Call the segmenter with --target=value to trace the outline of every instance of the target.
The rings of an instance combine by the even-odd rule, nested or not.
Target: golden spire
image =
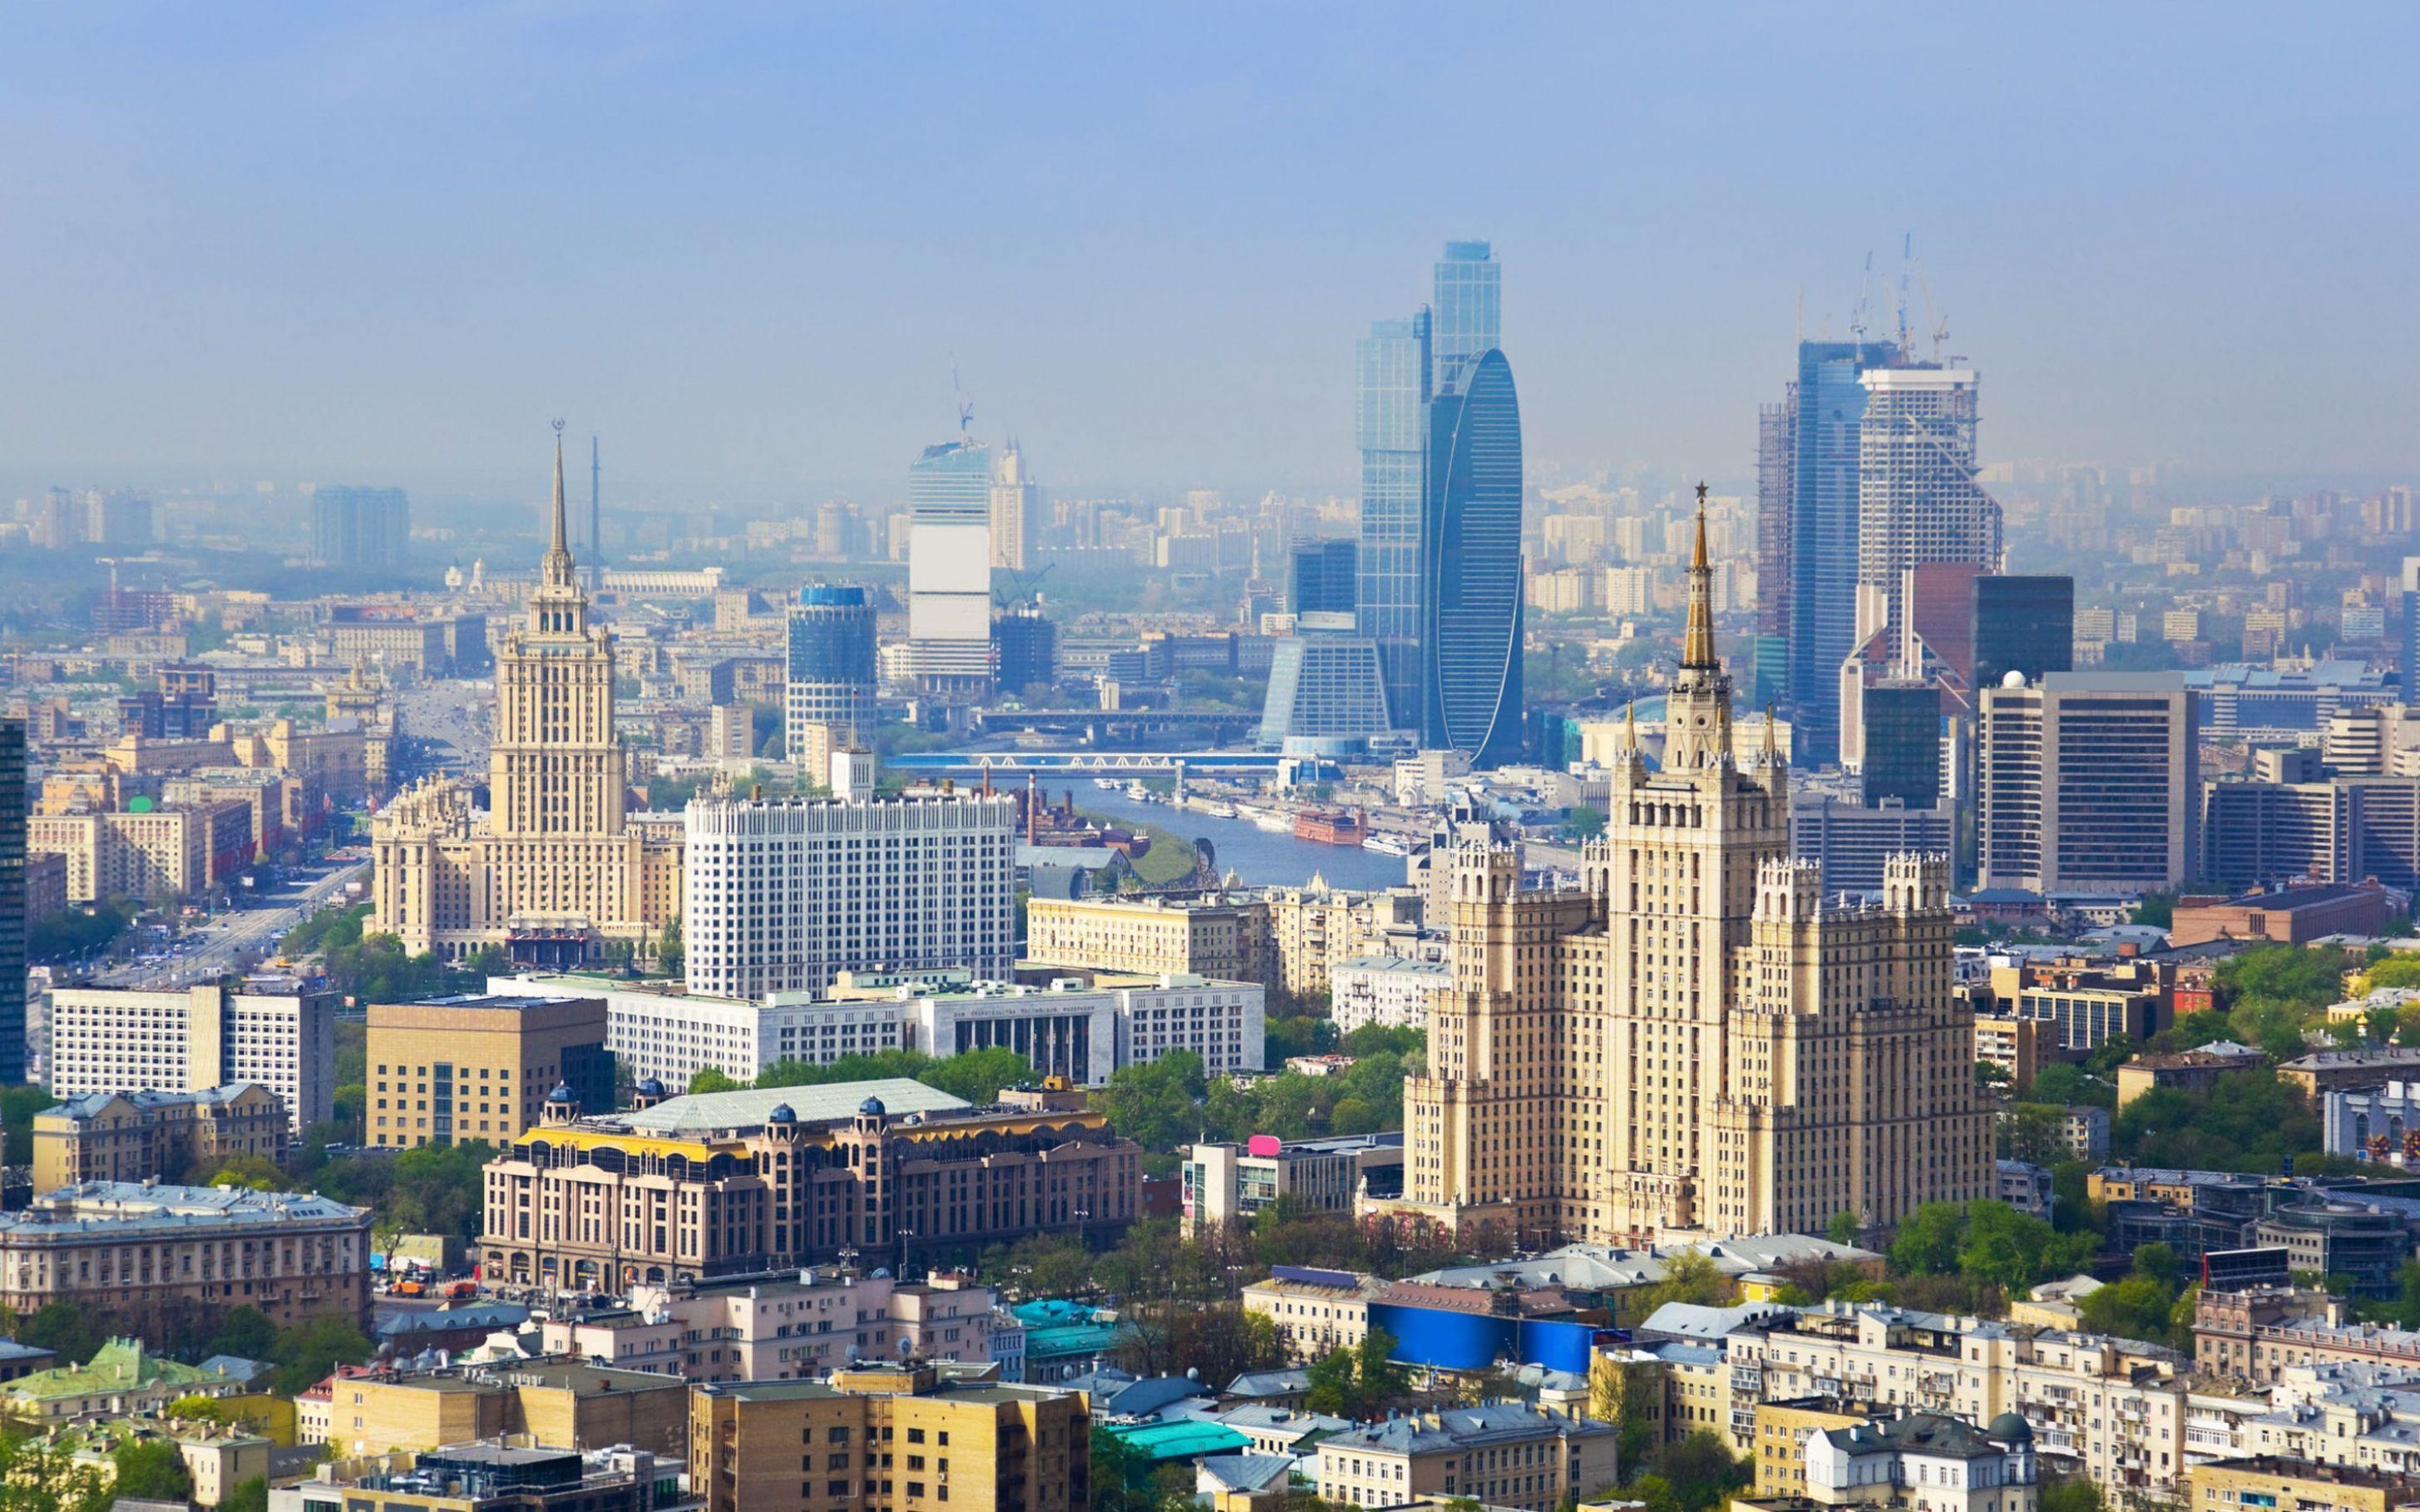
[[[1689,572],[1689,598],[1682,668],[1718,671],[1719,665],[1714,647],[1712,603],[1712,574],[1707,543],[1706,518],[1707,485],[1701,481],[1697,487],[1698,504],[1694,552]]]

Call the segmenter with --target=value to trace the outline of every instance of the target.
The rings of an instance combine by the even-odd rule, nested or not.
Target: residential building
[[[2195,696],[2173,673],[2067,673],[2048,675],[2040,683],[1981,689],[1977,740],[1979,888],[2021,888],[2041,893],[2167,889],[2190,878],[2198,861],[2198,751]]]
[[[667,1457],[682,1455],[687,1438],[690,1384],[679,1376],[552,1360],[521,1360],[504,1367],[473,1364],[392,1364],[361,1375],[332,1379],[328,1442],[342,1457],[436,1451],[445,1446],[517,1434],[534,1444],[585,1453],[623,1446]]]
[[[1090,1419],[1083,1395],[964,1376],[948,1367],[913,1360],[862,1364],[835,1371],[828,1380],[706,1385],[695,1390],[690,1428],[690,1483],[706,1512],[746,1512],[794,1505],[859,1512],[947,1504],[971,1512],[1081,1512],[1090,1498]]]
[[[29,874],[26,725],[23,720],[0,717],[0,1086],[18,1086],[27,1080],[28,1041],[26,1005],[25,940],[27,925],[42,915],[34,912]]]
[[[2197,1295],[2193,1326],[2195,1361],[2204,1370],[2244,1379],[2257,1386],[2273,1386],[2299,1369],[2376,1366],[2407,1377],[2420,1369],[2420,1332],[2348,1320],[2342,1305],[2323,1292],[2273,1285],[2230,1291],[2207,1287]]]
[[[539,1325],[543,1351],[615,1366],[675,1373],[693,1381],[815,1379],[858,1360],[892,1360],[904,1354],[982,1366],[992,1358],[992,1337],[1008,1316],[998,1308],[995,1292],[955,1272],[941,1272],[920,1284],[842,1267],[786,1270],[635,1287],[624,1305],[564,1314]]]
[[[2040,1469],[2030,1425],[2021,1413],[2005,1412],[1984,1427],[1938,1412],[1911,1412],[1851,1426],[1821,1428],[1810,1433],[1802,1449],[1808,1497],[1820,1505],[1884,1505],[1912,1507],[1917,1512],[2030,1512],[2039,1504]]]
[[[1818,1395],[1801,1399],[1757,1402],[1753,1408],[1754,1495],[1759,1499],[1808,1497],[1807,1455],[1811,1443],[1823,1430],[1854,1428],[1867,1425],[1880,1414],[1866,1407],[1831,1395]]]
[[[90,1181],[123,1182],[181,1178],[185,1174],[232,1156],[251,1156],[274,1161],[292,1133],[287,1113],[274,1094],[256,1083],[242,1082],[203,1091],[94,1093],[68,1099],[33,1115],[33,1190],[42,1193]]]
[[[1966,1201],[1991,1190],[1988,1116],[1973,1086],[1973,1027],[1952,997],[1947,858],[1909,855],[1889,862],[1878,904],[1827,904],[1815,866],[1788,857],[1788,770],[1772,748],[1745,769],[1733,757],[1730,682],[1714,647],[1709,561],[1700,509],[1683,662],[1668,699],[1666,756],[1652,774],[1635,746],[1613,771],[1607,834],[1584,849],[1578,889],[1522,892],[1517,852],[1472,843],[1455,851],[1451,872],[1454,986],[1431,1010],[1428,1074],[1407,1083],[1405,1197],[1384,1209],[1514,1245],[1546,1235],[1612,1243],[1692,1228],[1717,1236],[1816,1231],[1840,1210],[1883,1225],[1927,1201]]]
[[[2420,1079],[2392,1079],[2374,1088],[2327,1090],[2319,1099],[2323,1144],[2326,1152],[2408,1169],[2420,1169]]]
[[[1978,1011],[1975,1019],[1976,1061],[1999,1068],[2011,1092],[2021,1097],[2029,1091],[2051,1042],[2046,1022],[2012,1014],[1991,1014]]]
[[[132,1091],[194,1093],[245,1082],[258,1083],[274,1095],[287,1113],[294,1137],[332,1116],[335,1076],[334,1020],[338,1005],[334,993],[303,990],[287,978],[257,978],[237,989],[218,982],[170,991],[87,988],[59,988],[50,995],[48,1059],[51,1091],[63,1099]]]
[[[1143,973],[1183,973],[1218,980],[1265,983],[1271,979],[1274,944],[1270,936],[1268,906],[1263,901],[1213,895],[1204,897],[1125,899],[1091,897],[1069,899],[1033,897],[1028,904],[1026,959],[1044,965]]]
[[[0,1400],[8,1417],[54,1426],[136,1414],[163,1412],[171,1402],[189,1395],[222,1397],[240,1394],[242,1384],[225,1376],[148,1353],[138,1339],[112,1337],[85,1364],[56,1366],[23,1375],[8,1381]]]
[[[1267,985],[1298,1002],[1332,993],[1332,973],[1341,963],[1366,955],[1391,954],[1442,946],[1422,933],[1422,897],[1410,886],[1366,892],[1333,888],[1316,872],[1307,885],[1261,889],[1257,897],[1267,908],[1272,975]]]
[[[784,695],[785,752],[792,763],[808,763],[808,725],[818,725],[830,732],[825,743],[854,744],[871,740],[878,722],[876,692],[876,614],[862,587],[814,584],[803,587],[787,613]],[[819,774],[823,768],[809,763],[809,771]]]
[[[685,815],[687,860],[681,913],[688,987],[698,994],[745,997],[823,990],[844,971],[923,972],[956,968],[991,980],[1008,977],[1014,963],[1014,856],[1017,814],[1014,797],[969,790],[889,798],[692,801]]]
[[[988,690],[992,677],[990,644],[993,467],[990,447],[963,434],[956,440],[925,447],[909,469],[908,491],[912,514],[909,552],[909,672],[919,687],[929,693],[976,696]]]
[[[346,569],[391,569],[403,564],[409,553],[410,517],[407,495],[401,489],[321,485],[313,491],[313,560],[320,566]]]
[[[106,1477],[115,1478],[117,1450],[132,1444],[163,1444],[173,1450],[183,1464],[191,1482],[190,1502],[194,1507],[218,1508],[242,1482],[256,1478],[266,1481],[271,1471],[271,1441],[240,1423],[221,1423],[206,1419],[165,1417],[127,1418],[101,1421],[60,1435],[52,1442],[78,1464],[91,1466]]]
[[[1114,1234],[1140,1216],[1140,1152],[1063,1084],[1027,1096],[1027,1105],[983,1111],[920,1083],[898,1080],[682,1097],[624,1114],[584,1119],[568,1095],[550,1100],[544,1125],[531,1129],[488,1167],[485,1261],[498,1279],[566,1290],[625,1292],[628,1287],[829,1262],[844,1253],[907,1260],[969,1256],[982,1246],[1029,1233]]]
[[[2298,1512],[2388,1512],[2420,1504],[2420,1480],[2406,1473],[2304,1459],[2258,1456],[2197,1464],[2190,1472],[2186,1492],[2187,1505],[2230,1509],[2292,1507]]]
[[[1317,1446],[1317,1494],[1327,1503],[1364,1507],[1397,1507],[1423,1498],[1474,1500],[1484,1505],[1546,1512],[1567,1502],[1592,1498],[1618,1484],[1618,1429],[1612,1425],[1508,1401],[1418,1411],[1325,1438]]]
[[[321,1460],[301,1484],[271,1489],[271,1512],[342,1512],[367,1503],[393,1512],[647,1512],[680,1500],[678,1483],[685,1461],[676,1457],[661,1460],[646,1451],[618,1448],[583,1452],[563,1448],[514,1445],[502,1440],[445,1445],[434,1450]]]
[[[1269,1135],[1254,1135],[1244,1145],[1204,1142],[1191,1146],[1183,1164],[1183,1212],[1187,1231],[1196,1232],[1245,1222],[1282,1198],[1300,1211],[1352,1214],[1366,1188],[1383,1194],[1400,1193],[1404,1153],[1403,1133],[1396,1131],[1285,1142]]]
[[[2228,1043],[2204,1046],[2189,1052],[2157,1055],[2137,1055],[2118,1068],[2116,1074],[2117,1106],[2120,1112],[2131,1102],[2151,1091],[2164,1088],[2190,1093],[2205,1093],[2215,1087],[2224,1076],[2265,1068],[2269,1063],[2265,1054],[2250,1047]]]
[[[2314,1052],[2278,1066],[2278,1077],[2314,1101],[2329,1091],[2381,1086],[2394,1080],[2408,1080],[2420,1073],[2420,1047],[2396,1046],[2349,1050],[2340,1049]]]
[[[158,900],[195,896],[252,861],[250,806],[236,801],[160,806],[147,798],[136,798],[123,810],[32,816],[26,823],[29,851],[59,853],[66,859],[69,901],[78,903],[124,898]]]
[[[594,621],[567,542],[560,440],[557,433],[551,541],[522,624],[505,633],[496,657],[496,709],[485,819],[473,812],[469,784],[431,778],[399,794],[372,823],[374,930],[398,935],[407,950],[460,960],[489,945],[504,946],[517,965],[563,969],[602,958],[607,939],[651,957],[661,931],[682,912],[680,826],[667,819],[634,823],[627,812],[628,768],[615,727],[615,668],[613,632]]]
[[[1426,1029],[1431,1000],[1451,986],[1452,968],[1446,961],[1415,959],[1388,956],[1361,956],[1341,962],[1330,970],[1330,1015],[1340,1037],[1373,1022],[1386,1027]]]
[[[474,994],[368,1006],[365,1054],[369,1078],[366,1144],[392,1148],[473,1143],[501,1144],[539,1122],[544,1100],[557,1086],[566,1086],[582,1106],[612,1107],[615,1077],[604,1002],[593,997],[547,997],[513,994]]]
[[[37,1196],[26,1209],[0,1215],[0,1304],[25,1317],[53,1302],[65,1302],[140,1327],[160,1328],[174,1317],[245,1305],[256,1307],[280,1328],[324,1312],[367,1320],[370,1212],[315,1195],[96,1180]]]

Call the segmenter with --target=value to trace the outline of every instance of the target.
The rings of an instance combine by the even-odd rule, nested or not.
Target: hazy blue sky
[[[2420,7],[1514,7],[1461,5],[785,6],[19,6],[0,20],[0,480],[226,477],[380,481],[469,491],[522,486],[554,413],[605,433],[612,476],[631,493],[751,500],[893,495],[915,447],[950,432],[954,354],[988,435],[1016,430],[1047,486],[1351,489],[1350,342],[1367,320],[1415,306],[1442,239],[1490,237],[1505,267],[1505,328],[1538,475],[1640,465],[1744,478],[1758,405],[1780,388],[1802,288],[1808,328],[1845,328],[1868,250],[1889,271],[1909,230],[1960,351],[1984,371],[1986,457],[2180,462],[2211,474],[2420,474]]]

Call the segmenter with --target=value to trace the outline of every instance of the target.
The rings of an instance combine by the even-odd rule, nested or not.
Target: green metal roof
[[[1126,1448],[1156,1462],[1200,1457],[1203,1456],[1233,1453],[1249,1448],[1251,1441],[1243,1433],[1220,1424],[1193,1420],[1107,1426],[1103,1430],[1119,1439]]]

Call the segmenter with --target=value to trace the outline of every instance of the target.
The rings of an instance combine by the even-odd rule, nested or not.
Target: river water
[[[1222,877],[1232,870],[1248,884],[1291,886],[1306,884],[1316,871],[1331,885],[1357,890],[1382,889],[1406,881],[1406,859],[1353,847],[1328,846],[1263,830],[1247,818],[1227,819],[1162,803],[1138,803],[1122,789],[1104,789],[1086,777],[1074,783],[1044,784],[1047,799],[1055,806],[1063,793],[1072,792],[1076,808],[1109,817],[1150,823],[1190,840],[1206,837],[1216,849],[1218,869]]]

